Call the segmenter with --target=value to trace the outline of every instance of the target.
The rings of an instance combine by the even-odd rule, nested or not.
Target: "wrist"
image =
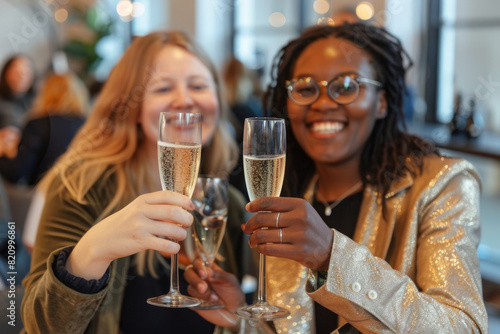
[[[323,272],[327,272],[329,268],[331,256],[331,254],[333,246],[333,242],[334,234],[332,230],[330,230],[330,236],[329,241],[325,244],[328,245],[328,246],[324,253],[323,259],[319,264],[317,268],[310,268],[318,271],[318,272],[322,271]]]
[[[73,275],[79,277],[89,280],[95,279],[97,280],[101,278],[105,273],[111,262],[98,259],[91,255],[94,253],[85,249],[78,243],[70,254],[66,262],[65,266],[67,271]]]

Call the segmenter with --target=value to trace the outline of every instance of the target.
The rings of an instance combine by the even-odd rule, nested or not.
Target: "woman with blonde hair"
[[[169,331],[174,332],[212,332],[214,327],[189,310],[171,310],[148,305],[145,299],[164,293],[168,288],[169,276],[168,255],[179,252],[178,242],[186,237],[186,228],[191,225],[193,218],[187,210],[193,210],[194,206],[187,196],[161,190],[157,158],[157,141],[159,113],[163,111],[194,112],[202,114],[202,158],[200,173],[223,176],[232,170],[237,153],[237,149],[226,129],[225,116],[215,69],[203,52],[184,34],[177,32],[156,32],[136,39],[113,70],[98,98],[90,116],[66,152],[41,183],[45,204],[34,249],[31,272],[23,283],[26,290],[22,305],[22,316],[27,332],[126,333]],[[241,224],[241,195],[231,189],[228,224]],[[236,260],[228,264],[228,270],[235,272]],[[181,280],[181,293],[184,287]]]
[[[30,185],[36,184],[57,159],[60,155],[64,153],[75,134],[83,124],[89,108],[89,95],[87,89],[81,80],[71,72],[63,75],[52,74],[48,75],[34,101],[33,106],[28,115],[29,120],[23,130],[22,137],[15,158],[10,159],[4,158],[0,159],[0,172],[4,178],[13,183],[26,183]]]

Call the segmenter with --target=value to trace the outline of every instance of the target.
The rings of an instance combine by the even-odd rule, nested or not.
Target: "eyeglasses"
[[[315,102],[320,97],[320,86],[326,86],[328,96],[335,102],[343,105],[348,104],[356,100],[359,95],[361,82],[372,84],[378,87],[382,88],[383,84],[375,80],[347,75],[341,75],[328,82],[329,81],[320,81],[319,83],[315,81],[310,77],[305,77],[294,80],[287,80],[286,82],[287,94],[291,101],[298,105],[303,106],[309,105]]]

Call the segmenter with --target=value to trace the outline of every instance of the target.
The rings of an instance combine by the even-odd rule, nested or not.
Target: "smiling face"
[[[197,57],[180,47],[172,45],[166,45],[156,56],[153,73],[146,85],[142,107],[139,121],[145,134],[145,145],[154,145],[155,150],[158,137],[159,112],[168,111],[198,113],[202,114],[202,145],[206,145],[214,134],[219,118],[219,107],[214,80],[210,71]]]
[[[321,86],[320,94],[317,100],[309,105],[300,106],[287,99],[287,108],[293,133],[300,145],[316,164],[337,164],[352,161],[359,163],[364,146],[372,131],[376,120],[386,116],[386,104],[384,92],[379,90],[372,84],[360,83],[359,95],[355,101],[345,105],[336,104],[328,95],[326,87]],[[330,81],[340,75],[348,75],[376,80],[375,73],[370,55],[349,41],[332,37],[317,40],[304,49],[297,60],[290,79],[295,79],[310,77],[316,82],[325,81]]]

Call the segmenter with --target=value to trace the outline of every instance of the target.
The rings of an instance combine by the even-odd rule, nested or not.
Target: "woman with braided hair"
[[[481,281],[476,250],[479,240],[479,200],[480,182],[474,167],[467,161],[440,156],[432,145],[405,132],[402,104],[405,87],[404,76],[410,62],[398,39],[382,28],[357,23],[339,26],[319,26],[308,29],[281,49],[274,67],[275,72],[265,97],[266,109],[274,115],[288,120],[287,166],[282,198],[266,197],[248,203],[247,210],[257,213],[241,228],[250,235],[249,245],[269,257],[267,265],[268,295],[269,303],[289,309],[292,315],[273,324],[277,332],[310,333],[330,333],[336,330],[369,333],[405,333],[462,332],[487,333],[487,317],[481,294]],[[185,274],[192,294],[200,298],[216,295],[230,305],[237,291],[235,286],[232,291],[226,274],[215,268],[208,273],[196,267]],[[207,319],[221,324],[224,320],[211,313],[204,313]]]

